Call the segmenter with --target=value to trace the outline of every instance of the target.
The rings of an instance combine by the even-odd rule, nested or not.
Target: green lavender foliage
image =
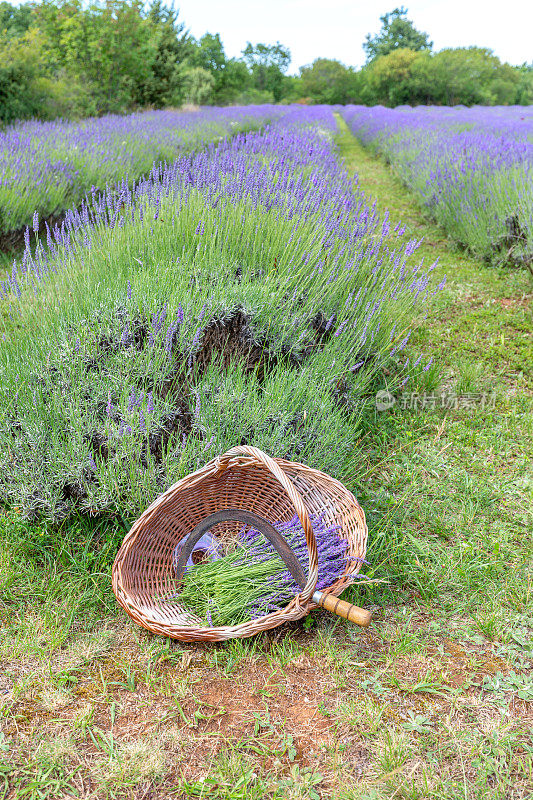
[[[281,603],[288,601],[286,582],[281,578],[285,567],[275,552],[271,558],[260,559],[254,558],[250,548],[241,546],[234,551],[215,561],[202,562],[186,572],[178,595],[179,603],[194,613],[207,625],[235,625],[250,619],[250,608],[259,603],[256,615],[261,616],[271,610],[269,603],[263,599],[266,591]]]
[[[246,196],[232,202],[223,198],[214,208],[203,192],[193,189],[185,200],[176,193],[141,195],[119,224],[82,226],[48,258],[49,272],[37,289],[30,273],[18,294],[10,292],[3,304],[4,327],[1,364],[0,489],[5,501],[21,507],[27,516],[60,520],[72,513],[118,515],[132,521],[169,485],[235,444],[251,443],[273,454],[304,462],[352,482],[359,471],[356,453],[364,404],[372,404],[376,387],[405,380],[411,368],[401,357],[417,294],[391,267],[395,260],[411,281],[426,280],[412,255],[414,248],[394,232],[380,236],[381,224],[363,230],[357,244],[361,256],[355,276],[349,268],[353,254],[344,248],[341,235],[328,247],[334,202],[328,199],[328,182],[344,179],[330,144],[331,173],[320,174],[324,199],[318,211],[288,215],[253,203]],[[246,320],[245,333],[259,354],[251,366],[246,352],[237,348],[229,361],[220,347],[202,364],[195,362],[205,330],[216,321],[233,321],[239,314]],[[281,179],[275,156],[257,149],[249,154],[250,171],[271,164],[273,182]],[[317,341],[310,322],[319,314],[332,325],[328,335]],[[145,327],[143,344],[127,340],[137,324]],[[317,143],[316,134],[299,132],[303,142]],[[359,225],[358,210],[344,224]],[[165,325],[157,332],[157,318],[165,313]],[[305,177],[312,167],[294,167]],[[376,302],[380,313],[371,316]]]

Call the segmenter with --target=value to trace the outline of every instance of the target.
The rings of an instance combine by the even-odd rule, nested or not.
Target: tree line
[[[374,36],[367,35],[364,46],[368,62],[359,70],[336,60],[319,58],[293,76],[286,75],[291,59],[290,50],[281,44],[247,43],[240,58],[228,58],[219,34],[208,33],[196,40],[190,35],[177,10],[162,0],[153,0],[148,6],[140,0],[46,0],[14,6],[0,1],[0,123],[35,117],[49,120],[58,117],[75,118],[147,108],[179,107],[185,104],[313,103],[382,105],[421,104],[533,104],[533,65],[514,67],[500,61],[489,49],[476,47],[446,49],[435,53],[427,34],[417,30],[402,6],[381,17],[381,31]]]

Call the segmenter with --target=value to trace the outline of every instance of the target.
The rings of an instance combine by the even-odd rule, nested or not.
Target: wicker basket
[[[220,641],[235,637],[248,637],[286,622],[299,619],[318,606],[311,601],[318,574],[316,543],[309,515],[320,515],[327,524],[341,526],[341,534],[348,542],[347,556],[362,559],[366,550],[367,530],[364,513],[354,497],[341,483],[327,475],[304,465],[270,457],[257,448],[244,446],[233,448],[169,488],[139,518],[126,536],[113,564],[112,585],[118,602],[136,622],[155,633],[186,641]],[[288,521],[297,513],[304,531],[309,551],[309,573],[306,585],[284,608],[259,618],[232,626],[208,627],[179,604],[171,555],[178,542],[192,530],[200,520],[217,511],[232,508],[254,512],[271,521]],[[326,592],[339,595],[360,567],[360,561],[348,559],[345,573]],[[218,524],[213,530],[216,535],[233,536],[243,527],[241,523],[231,521]]]

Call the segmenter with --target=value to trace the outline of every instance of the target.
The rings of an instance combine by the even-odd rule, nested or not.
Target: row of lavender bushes
[[[350,129],[363,143],[382,154],[409,188],[414,191],[423,205],[446,230],[453,239],[489,263],[533,268],[533,107],[400,107],[396,108],[348,106],[341,112]]]
[[[281,118],[287,111],[286,107],[267,106],[254,107],[204,108],[199,111],[182,112],[170,110],[134,113],[126,116],[110,115],[99,118],[90,118],[76,123],[63,121],[45,122],[32,121],[16,124],[0,131],[0,235],[12,232],[32,223],[33,214],[36,210],[41,218],[56,215],[79,203],[92,188],[102,190],[124,179],[133,180],[150,171],[155,162],[171,162],[181,154],[192,151],[240,131],[260,129],[265,123]]]
[[[4,501],[19,508],[27,518],[59,521],[75,513],[135,518],[164,488],[238,442],[253,444],[273,454],[311,464],[353,484],[358,474],[357,444],[365,405],[374,403],[375,388],[399,386],[432,367],[422,355],[405,356],[413,313],[420,313],[438,288],[416,256],[417,241],[407,241],[402,228],[377,214],[340,163],[332,139],[337,123],[329,108],[293,109],[263,131],[242,133],[155,169],[135,185],[124,181],[71,212],[41,240],[28,230],[24,255],[0,284],[3,327],[0,367],[0,492]]]

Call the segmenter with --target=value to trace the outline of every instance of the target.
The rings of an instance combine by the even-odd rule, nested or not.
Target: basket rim
[[[326,473],[301,463],[277,457],[273,458],[257,448],[243,446],[233,448],[216,457],[200,468],[177,481],[151,503],[135,522],[125,537],[115,557],[112,569],[112,587],[118,602],[135,621],[152,632],[183,640],[196,641],[219,641],[231,638],[243,638],[277,626],[285,622],[299,619],[318,606],[311,599],[318,576],[318,563],[315,538],[305,502],[287,471],[310,475],[319,482],[330,486],[338,491],[353,505],[357,526],[361,536],[361,559],[365,557],[368,532],[365,514],[354,495],[339,481]],[[288,493],[299,499],[300,509],[289,495],[304,529],[309,550],[310,562],[308,582],[302,591],[293,597],[283,608],[260,617],[233,625],[215,627],[165,623],[154,615],[155,610],[137,605],[124,587],[122,579],[122,567],[124,560],[134,546],[138,536],[153,517],[169,499],[184,489],[194,488],[206,479],[232,468],[261,467],[272,474],[271,462],[275,468],[274,476]],[[348,565],[347,570],[333,584],[320,591],[337,595],[341,593],[361,567],[361,560]],[[311,560],[313,553],[308,543],[311,538],[316,563],[314,572],[311,572]],[[302,515],[308,525],[310,537],[302,521]],[[279,479],[277,472],[282,472],[284,479],[283,484]],[[290,491],[286,490],[287,481]]]

